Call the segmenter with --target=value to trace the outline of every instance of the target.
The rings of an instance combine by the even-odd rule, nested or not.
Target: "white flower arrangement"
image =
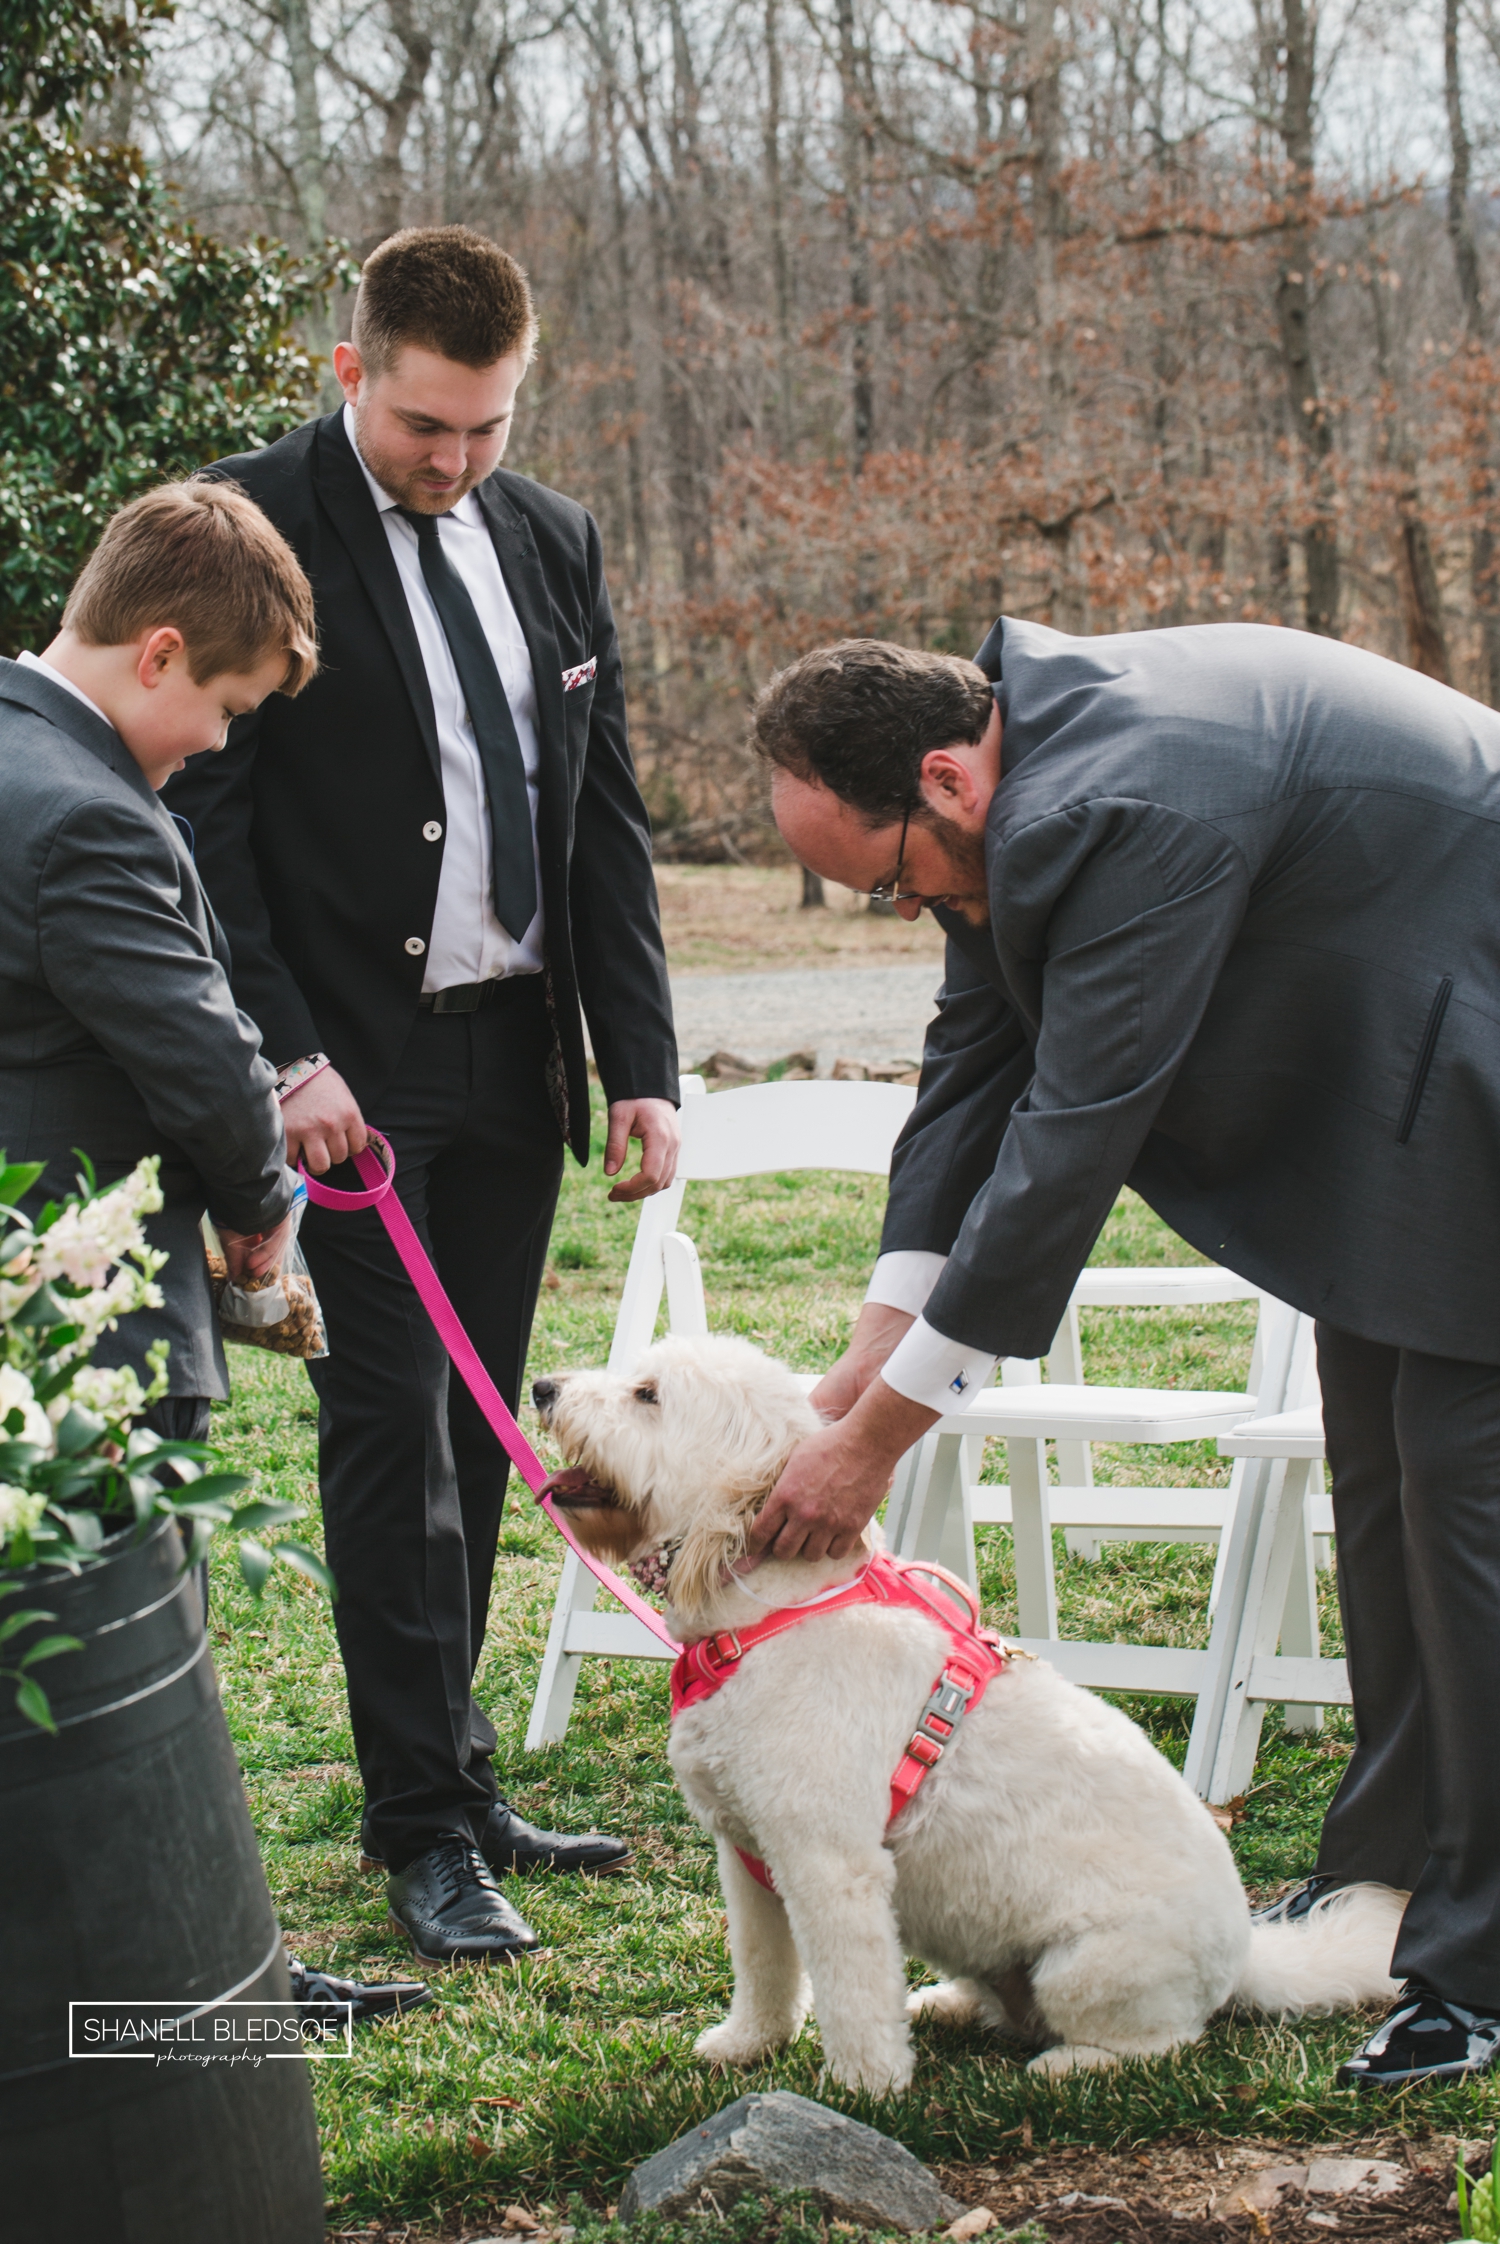
[[[119,1318],[163,1301],[155,1277],[167,1258],[147,1241],[143,1220],[164,1205],[153,1155],[108,1189],[98,1191],[85,1158],[78,1192],[28,1218],[18,1205],[41,1178],[41,1163],[8,1164],[0,1153],[0,1599],[45,1580],[46,1571],[95,1565],[109,1535],[133,1525],[144,1536],[163,1515],[177,1516],[187,1534],[186,1567],[199,1562],[218,1526],[229,1524],[238,1532],[241,1572],[256,1597],[278,1557],[333,1594],[332,1577],[317,1554],[280,1536],[264,1545],[258,1532],[301,1516],[304,1507],[284,1502],[233,1502],[250,1485],[246,1475],[204,1470],[215,1455],[206,1445],[164,1440],[136,1422],[167,1389],[167,1342],[145,1351],[153,1376],[144,1387],[134,1369],[93,1366],[92,1349]],[[49,1702],[32,1669],[44,1660],[83,1648],[72,1636],[25,1637],[53,1614],[28,1608],[0,1621],[0,1676],[14,1681],[19,1709],[42,1728],[53,1729]]]

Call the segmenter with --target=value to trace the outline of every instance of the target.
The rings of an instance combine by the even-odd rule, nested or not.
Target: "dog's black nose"
[[[555,1379],[543,1378],[534,1382],[532,1389],[532,1400],[539,1412],[545,1413],[555,1401],[558,1390],[558,1383]]]

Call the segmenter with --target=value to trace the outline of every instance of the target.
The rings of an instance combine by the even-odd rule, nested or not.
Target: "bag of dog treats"
[[[231,1284],[221,1241],[206,1215],[203,1220],[206,1252],[217,1311],[224,1339],[309,1359],[324,1358],[328,1353],[321,1310],[297,1235],[307,1203],[306,1185],[298,1178],[292,1208],[292,1232],[278,1269]]]

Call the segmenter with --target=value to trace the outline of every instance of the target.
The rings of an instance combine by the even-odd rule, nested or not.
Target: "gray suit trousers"
[[[1339,1591],[1353,1691],[1356,1748],[1324,1823],[1317,1869],[1342,1878],[1376,1880],[1411,1892],[1391,1968],[1471,2007],[1500,2012],[1500,1789],[1494,1777],[1500,1728],[1500,1368],[1372,1343],[1320,1323],[1317,1338],[1337,1540]]]

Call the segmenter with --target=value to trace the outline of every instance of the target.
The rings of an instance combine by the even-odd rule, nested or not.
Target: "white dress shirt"
[[[540,866],[537,860],[538,909],[521,942],[514,942],[494,914],[491,829],[482,761],[448,643],[422,573],[417,532],[397,510],[398,501],[379,484],[358,452],[353,409],[345,404],[344,426],[382,519],[411,613],[432,697],[439,746],[446,832],[423,828],[426,840],[444,845],[441,872],[422,988],[425,992],[502,977],[540,972],[544,966]],[[527,781],[534,855],[536,851],[539,751],[535,684],[530,654],[476,495],[472,490],[437,521],[443,551],[467,588],[496,663],[521,748]]]
[[[921,1313],[946,1263],[946,1256],[927,1251],[901,1250],[879,1256],[865,1300],[902,1309],[917,1319],[883,1366],[880,1374],[885,1383],[903,1396],[937,1410],[951,1411],[969,1390],[986,1384],[998,1358],[948,1338],[929,1325]]]

